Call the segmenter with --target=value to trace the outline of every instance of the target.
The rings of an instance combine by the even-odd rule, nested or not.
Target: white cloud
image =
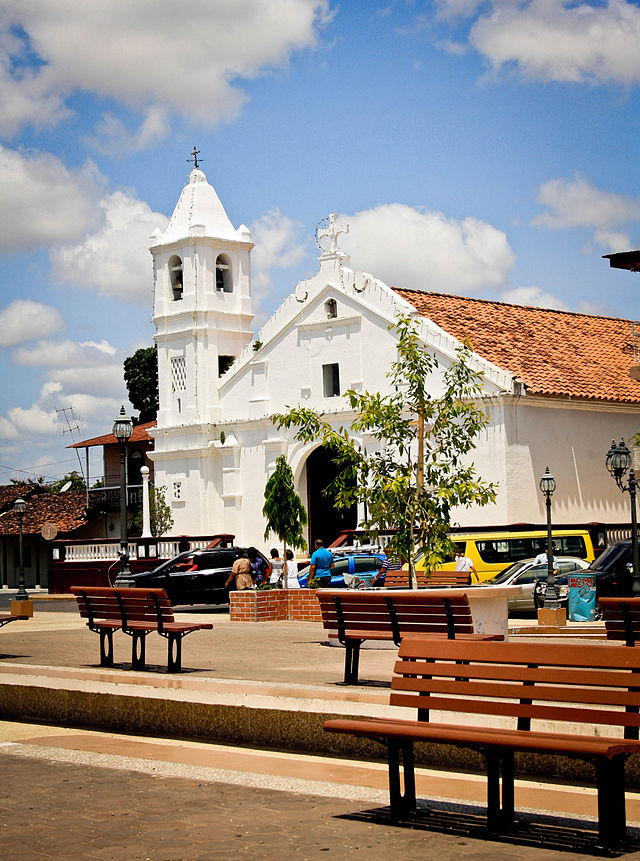
[[[101,294],[121,301],[150,306],[152,294],[152,266],[148,248],[148,238],[156,227],[164,228],[168,221],[166,216],[153,212],[147,204],[126,192],[118,191],[100,201],[99,208],[104,217],[103,225],[95,232],[79,242],[55,248],[51,250],[52,274],[58,280],[88,290],[94,290]]]
[[[474,16],[479,8],[482,4],[482,0],[436,0],[437,17],[446,20],[454,20],[458,18],[469,18]]]
[[[627,235],[618,231],[604,230],[596,230],[594,233],[594,240],[609,251],[613,253],[627,251],[631,246],[631,241]]]
[[[606,230],[633,220],[640,220],[640,200],[598,189],[583,178],[578,176],[572,180],[557,178],[543,183],[538,190],[537,201],[549,210],[533,219],[533,224],[557,229],[579,227],[597,228]]]
[[[12,346],[21,342],[43,337],[64,329],[64,321],[61,313],[56,309],[50,306],[30,300],[13,300],[4,310],[0,310],[0,347]]]
[[[13,357],[16,362],[23,365],[69,368],[92,367],[102,365],[106,362],[112,362],[115,350],[106,340],[99,343],[89,341],[85,342],[77,342],[66,339],[57,341],[42,340],[32,347],[21,347],[14,352]]]
[[[330,15],[328,0],[192,0],[187,7],[177,0],[137,0],[133,3],[98,0],[80,4],[73,0],[5,0],[0,20],[0,48],[4,48],[5,58],[0,84],[0,100],[11,109],[0,124],[6,134],[15,133],[23,123],[45,124],[60,119],[65,109],[64,98],[83,90],[119,101],[135,110],[145,112],[151,107],[176,112],[191,121],[208,125],[236,116],[247,96],[235,83],[285,63],[292,52],[315,46],[318,28]],[[35,53],[41,65],[29,64],[29,57]],[[20,64],[20,74],[11,71],[13,64]],[[24,40],[15,34],[26,33]]]
[[[525,77],[537,80],[571,82],[619,82],[626,85],[640,82],[640,9],[635,3],[618,0],[594,4],[570,2],[566,0],[534,0],[522,3],[493,1],[490,13],[480,17],[471,28],[469,42],[489,60],[495,69],[514,64]],[[450,1],[444,5],[452,10],[467,6],[464,0]]]
[[[522,286],[503,292],[500,297],[500,301],[512,304],[524,305],[542,308],[547,308],[559,310],[569,310],[566,304],[558,297],[535,286]]]
[[[502,286],[514,261],[514,256],[503,232],[476,218],[468,217],[460,221],[446,218],[443,213],[413,208],[396,202],[360,212],[353,216],[342,216],[341,221],[349,221],[350,235],[341,238],[340,245],[351,255],[354,266],[370,272],[387,283],[396,286],[421,290],[455,293],[472,293],[487,287]]]
[[[129,131],[121,120],[112,114],[104,114],[96,129],[96,135],[86,141],[102,153],[113,156],[122,156],[148,149],[166,137],[170,131],[168,113],[163,109],[152,107],[146,111],[145,116],[138,129],[134,132]]]
[[[305,255],[304,225],[284,215],[277,209],[272,209],[251,224],[252,237],[255,244],[252,254],[252,292],[259,298],[264,296],[273,288],[272,270],[287,268],[301,262]]]
[[[62,427],[59,422],[58,415],[55,410],[44,410],[39,406],[35,404],[29,408],[16,407],[9,411],[9,420],[17,432],[39,435],[56,435],[61,433]]]
[[[108,398],[121,400],[126,390],[123,375],[123,366],[120,362],[95,367],[89,366],[69,368],[59,368],[50,372],[51,381],[50,385],[59,385],[59,392],[72,392],[70,396],[75,404],[80,395],[87,395],[92,396],[96,392],[100,392],[100,396],[97,400]],[[107,423],[111,417],[107,416]]]
[[[78,169],[69,169],[59,159],[48,153],[21,153],[0,146],[0,251],[16,252],[55,242],[75,239],[97,221],[96,204],[102,189],[103,179],[94,164],[90,162]]]

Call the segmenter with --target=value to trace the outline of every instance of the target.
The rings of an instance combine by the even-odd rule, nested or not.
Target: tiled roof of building
[[[101,436],[76,443],[66,447],[71,448],[80,448],[109,445],[118,443],[112,432]],[[153,442],[146,431],[156,426],[156,420],[150,422],[139,424],[134,426],[132,435],[127,444],[143,442]]]
[[[526,385],[529,394],[640,404],[640,382],[630,379],[629,370],[634,365],[632,321],[441,294],[394,288],[396,293],[416,308],[421,316],[427,318],[459,340],[469,339],[475,352],[495,365],[520,377]]]
[[[34,494],[38,490],[37,486],[25,484],[0,485],[0,512],[10,509],[18,498],[22,497],[25,500]]]
[[[44,523],[53,523],[56,527],[59,534],[67,534],[79,528],[87,522],[86,511],[86,495],[84,491],[69,490],[63,493],[41,492],[29,496],[23,495],[27,504],[23,517],[23,531],[25,535],[39,533]],[[0,535],[17,535],[19,528],[19,517],[10,507],[0,514]]]

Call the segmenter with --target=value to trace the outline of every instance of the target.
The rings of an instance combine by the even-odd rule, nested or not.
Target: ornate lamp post
[[[539,486],[546,499],[547,527],[547,563],[548,567],[547,580],[547,587],[544,602],[544,608],[557,609],[559,606],[554,574],[553,557],[552,525],[551,512],[551,497],[556,488],[556,483],[547,466],[544,474],[540,480]]]
[[[639,483],[632,462],[631,452],[625,443],[623,437],[617,445],[614,439],[606,456],[606,466],[622,492],[628,492],[630,496],[631,510],[633,565],[633,573],[632,592],[634,596],[640,596],[640,569],[637,524],[636,497],[636,489]],[[628,470],[629,476],[626,485],[623,480]]]
[[[14,511],[18,514],[19,534],[19,555],[18,578],[18,591],[16,597],[16,601],[24,601],[29,599],[28,593],[26,592],[24,580],[23,542],[23,517],[26,510],[26,503],[24,499],[19,498],[14,501]]]
[[[120,529],[121,533],[120,550],[120,570],[114,584],[122,586],[130,585],[131,573],[129,569],[127,517],[127,500],[126,463],[126,445],[133,432],[132,419],[126,415],[124,405],[121,410],[113,425],[113,433],[120,446]]]

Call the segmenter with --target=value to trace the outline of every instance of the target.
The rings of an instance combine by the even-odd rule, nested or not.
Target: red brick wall
[[[247,590],[230,593],[230,621],[275,621],[288,620],[311,621],[321,621],[320,607],[314,590],[302,589],[298,590]]]

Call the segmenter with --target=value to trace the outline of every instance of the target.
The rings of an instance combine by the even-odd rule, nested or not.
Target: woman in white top
[[[271,559],[271,572],[269,581],[271,586],[283,588],[282,579],[284,561],[279,556],[279,552],[275,547],[270,551]]]
[[[295,562],[292,550],[287,549],[286,553],[285,572],[283,578],[287,589],[299,589],[300,587],[297,575],[297,563]]]

